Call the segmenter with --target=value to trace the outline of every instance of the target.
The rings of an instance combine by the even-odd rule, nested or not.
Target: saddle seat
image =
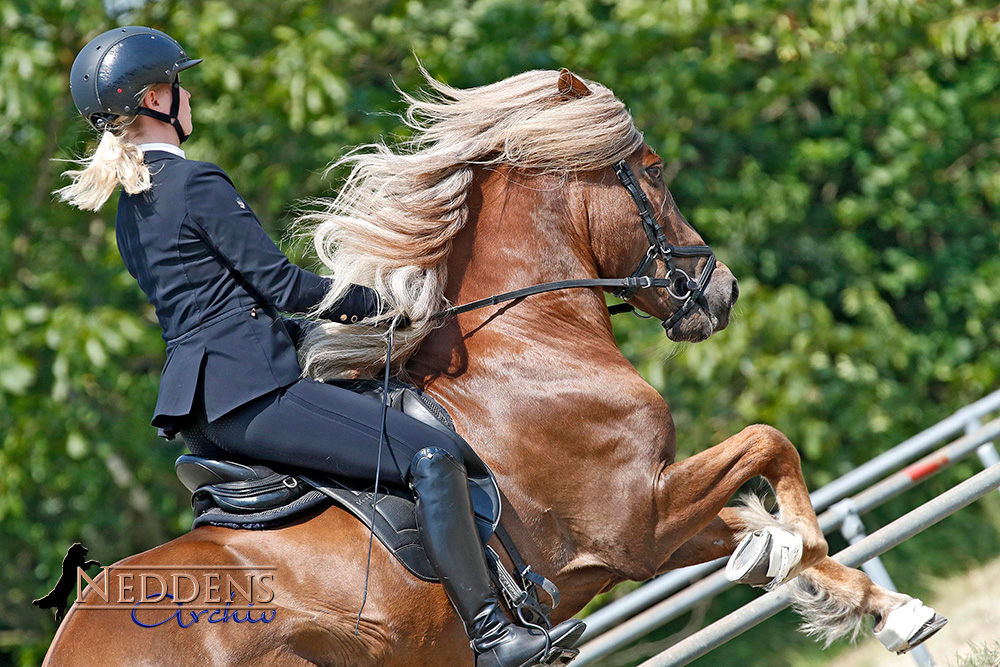
[[[363,522],[408,571],[424,581],[439,581],[420,543],[416,522],[415,502],[410,489],[380,485],[377,497],[372,482],[334,476],[307,469],[287,468],[261,462],[238,462],[183,455],[176,460],[175,469],[179,479],[192,494],[194,514],[193,528],[209,525],[235,529],[256,530],[272,529],[306,518],[335,503]],[[559,603],[559,592],[552,582],[531,570],[523,561],[500,523],[502,504],[498,485],[492,471],[465,442],[460,444],[467,471],[476,524],[493,578],[508,604],[534,622],[548,622],[547,615]],[[389,386],[389,406],[441,430],[455,430],[448,412],[426,393],[395,380]],[[373,381],[337,381],[339,385],[382,401],[382,384]],[[515,564],[516,577],[506,570],[496,553],[487,543],[496,532]],[[552,604],[540,603],[538,589],[545,590]]]

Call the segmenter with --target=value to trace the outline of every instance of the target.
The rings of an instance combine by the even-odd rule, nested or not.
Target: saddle
[[[377,497],[372,483],[336,477],[310,470],[284,468],[268,463],[242,463],[182,455],[176,460],[175,469],[179,479],[192,494],[193,528],[207,525],[246,530],[266,530],[307,519],[335,503],[363,522],[411,574],[424,581],[437,582],[437,577],[420,543],[416,521],[415,502],[411,490],[391,485],[379,487]],[[560,593],[551,581],[534,572],[523,560],[500,521],[502,506],[499,488],[491,470],[465,442],[460,444],[467,471],[476,524],[493,581],[510,609],[526,621],[549,627],[548,615],[559,603]],[[429,395],[407,384],[393,380],[389,386],[388,405],[440,430],[456,430],[446,410]],[[382,401],[383,387],[378,381],[337,381],[340,386]],[[495,533],[514,563],[514,573],[508,571],[493,548],[486,544]],[[541,601],[540,590],[547,595],[547,602]]]

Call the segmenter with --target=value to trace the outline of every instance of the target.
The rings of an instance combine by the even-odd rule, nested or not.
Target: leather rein
[[[636,205],[642,225],[650,245],[644,257],[630,276],[625,278],[610,278],[572,279],[543,283],[495,295],[465,304],[451,307],[438,312],[432,317],[440,319],[541,293],[576,288],[614,288],[612,294],[624,301],[632,298],[639,289],[664,288],[675,299],[683,303],[668,319],[660,321],[667,331],[689,312],[700,301],[704,301],[704,294],[715,268],[715,256],[709,246],[676,246],[669,243],[662,228],[656,220],[650,203],[628,164],[623,160],[613,165],[616,175]],[[674,264],[674,257],[707,257],[707,263],[697,281]],[[657,279],[644,274],[657,259],[663,262],[667,270],[666,277]],[[637,313],[633,306],[625,303],[609,306],[610,315],[628,312]]]

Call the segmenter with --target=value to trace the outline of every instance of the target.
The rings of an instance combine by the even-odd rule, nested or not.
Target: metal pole
[[[978,457],[984,468],[987,468],[1000,462],[1000,457],[992,441],[980,446],[976,451]],[[969,420],[965,430],[967,434],[974,432],[982,426],[979,418],[974,418]]]
[[[639,614],[589,641],[580,648],[580,654],[573,664],[582,667],[593,662],[678,617],[702,600],[715,596],[733,586],[721,571],[717,571],[676,594],[663,600]],[[1000,435],[1000,417],[970,435],[961,438],[853,497],[850,502],[858,513],[864,513],[975,451],[979,445]],[[831,507],[818,517],[821,529],[827,533],[841,525],[845,518],[844,505]]]
[[[658,576],[634,591],[605,606],[586,617],[587,629],[578,641],[578,645],[589,641],[625,620],[674,593],[684,587],[725,565],[729,557],[724,557],[715,560],[671,571]],[[578,660],[573,664],[580,664]]]
[[[912,537],[1000,486],[1000,465],[994,465],[903,516],[860,542],[847,548],[835,556],[836,560],[850,567],[855,567]],[[640,665],[640,667],[682,667],[765,620],[790,605],[790,595],[783,588],[759,598]]]
[[[626,622],[609,630],[581,647],[579,655],[573,662],[574,667],[582,667],[607,655],[683,614],[700,601],[717,595],[734,586],[727,578],[723,569],[700,580],[673,596],[632,617]]]
[[[1000,409],[1000,389],[959,410],[946,419],[908,439],[884,453],[872,459],[811,494],[814,507],[819,511],[870,483],[931,449],[941,441],[963,430],[971,419],[979,418]]]
[[[862,514],[885,502],[929,477],[941,471],[975,452],[982,444],[1000,436],[1000,417],[983,426],[970,435],[966,435],[945,446],[854,496],[851,501],[857,512]],[[825,533],[837,527],[844,519],[843,514],[832,507],[818,517],[820,527]]]
[[[851,500],[847,499],[835,506],[847,505],[840,509],[846,514],[840,529],[842,535],[850,545],[856,544],[867,537],[866,528]],[[875,556],[870,560],[862,564],[861,568],[875,584],[893,592],[898,592],[888,571],[879,557]],[[935,663],[925,644],[914,648],[909,655],[919,667],[935,667]]]

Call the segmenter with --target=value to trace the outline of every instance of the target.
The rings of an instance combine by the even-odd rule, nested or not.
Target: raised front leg
[[[827,556],[789,582],[796,610],[804,618],[803,631],[829,644],[840,637],[855,638],[863,628],[865,616],[873,616],[875,635],[886,648],[895,652],[905,652],[925,641],[944,626],[947,621],[919,601],[907,595],[890,591],[877,585],[862,571],[847,567]],[[749,507],[725,507],[704,528],[674,551],[660,570],[665,571],[700,563],[731,555],[743,534],[770,521],[778,524],[777,520],[762,514],[762,508],[753,505]]]
[[[698,564],[731,555],[739,541],[738,536],[745,526],[736,507],[724,507],[717,516],[695,535],[676,549],[662,566],[658,573]]]
[[[802,474],[799,455],[789,440],[778,430],[768,426],[755,425],[703,452],[665,467],[657,480],[656,499],[658,515],[656,541],[668,558],[657,569],[665,569],[666,562],[683,562],[709,554],[724,555],[731,552],[735,545],[732,541],[733,529],[750,527],[737,509],[724,507],[743,483],[758,475],[763,476],[774,489],[781,512],[781,521],[802,539],[802,556],[782,578],[787,580],[827,556],[828,548],[817,521]],[[706,535],[688,545],[701,531]]]

